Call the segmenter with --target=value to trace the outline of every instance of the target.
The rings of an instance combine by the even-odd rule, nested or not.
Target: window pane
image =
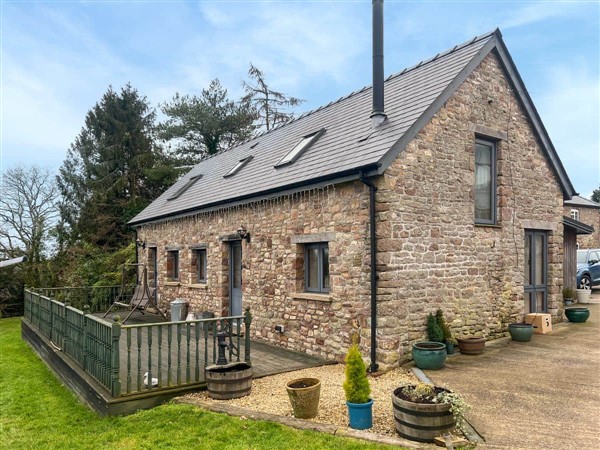
[[[233,280],[232,287],[236,289],[241,288],[242,281],[241,264],[241,250],[242,252],[241,245],[235,245],[231,246],[232,252],[233,276]]]
[[[524,260],[525,268],[525,285],[531,285],[531,235],[527,234],[525,237],[525,256]]]
[[[202,282],[206,280],[206,250],[202,250],[198,251],[198,282]]]
[[[531,294],[533,294],[529,292],[525,292],[524,295],[524,306],[525,314],[528,314],[532,312],[531,307]]]
[[[488,220],[493,220],[492,209],[493,205],[492,198],[492,165],[493,147],[480,144],[476,144],[475,149],[475,219]]]
[[[330,287],[329,266],[328,257],[329,252],[326,244],[325,245],[322,249],[322,259],[323,277],[323,281],[322,283],[323,289],[328,290]]]
[[[536,295],[536,308],[535,312],[543,312],[545,311],[544,306],[544,292],[539,292],[539,291],[535,293]]]
[[[543,236],[536,234],[535,237],[535,285],[544,285],[543,272],[544,267],[543,252],[544,248],[543,243]]]
[[[319,288],[318,259],[318,248],[314,247],[308,249],[307,254],[307,288],[314,290],[318,290]]]
[[[193,281],[191,282],[197,282],[198,280],[197,274],[198,270],[198,252],[194,250],[192,251],[191,262],[191,272],[193,277]]]

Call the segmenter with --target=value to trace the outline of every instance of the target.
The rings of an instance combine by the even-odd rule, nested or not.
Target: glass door
[[[546,313],[548,308],[547,293],[547,249],[548,235],[546,231],[530,230],[525,230],[525,258],[524,288],[525,314],[532,313]]]

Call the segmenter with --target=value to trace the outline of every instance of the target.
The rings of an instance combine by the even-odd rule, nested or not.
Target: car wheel
[[[581,279],[579,287],[579,289],[591,289],[591,279],[587,276],[583,276]]]

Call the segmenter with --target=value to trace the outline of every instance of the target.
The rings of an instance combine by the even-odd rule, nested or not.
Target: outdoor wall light
[[[240,238],[247,241],[248,242],[250,242],[250,234],[245,227],[243,225],[238,228],[237,233]]]
[[[136,240],[136,244],[137,246],[142,248],[143,249],[147,248],[146,247],[146,241]]]

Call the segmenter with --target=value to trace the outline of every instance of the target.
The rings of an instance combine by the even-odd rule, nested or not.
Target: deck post
[[[120,317],[117,315],[114,316],[114,322],[111,326],[112,330],[111,351],[111,393],[114,398],[117,398],[121,396],[121,383],[119,374],[120,368],[120,363],[119,344],[121,333]]]
[[[245,352],[244,359],[247,364],[251,365],[250,346],[250,330],[252,319],[252,315],[248,306],[244,314],[245,336]]]
[[[83,350],[83,368],[84,372],[88,371],[87,363],[89,358],[88,357],[89,353],[88,348],[88,344],[87,315],[90,314],[90,308],[87,304],[83,306],[83,341],[81,347]]]

